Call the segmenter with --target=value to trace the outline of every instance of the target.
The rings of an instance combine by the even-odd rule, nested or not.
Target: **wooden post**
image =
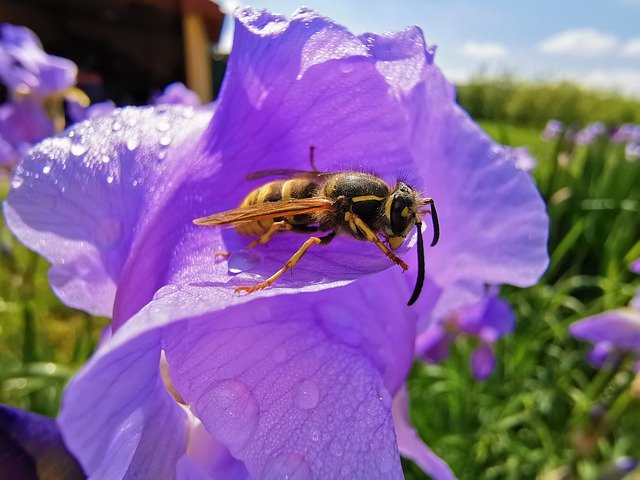
[[[212,71],[210,41],[207,32],[204,16],[196,11],[185,8],[182,13],[183,35],[185,62],[185,67],[187,86],[198,94],[203,103],[211,102],[213,94]]]

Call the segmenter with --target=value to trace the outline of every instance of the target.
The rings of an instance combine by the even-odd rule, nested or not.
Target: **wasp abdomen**
[[[310,198],[314,196],[318,186],[311,180],[307,178],[292,178],[294,179],[276,180],[268,183],[251,191],[240,204],[240,208],[269,202],[275,202],[286,199],[293,198]],[[240,224],[235,227],[240,234],[257,236],[266,233],[274,222],[281,219],[264,219]],[[297,215],[283,218],[292,225],[297,226],[307,225],[313,221],[311,215]]]

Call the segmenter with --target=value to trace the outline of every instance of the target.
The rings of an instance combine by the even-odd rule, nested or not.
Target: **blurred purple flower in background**
[[[623,354],[628,353],[638,360],[635,366],[636,371],[640,373],[640,291],[639,289],[627,308],[615,309],[577,321],[571,325],[569,331],[574,337],[593,343],[595,347],[589,352],[588,360],[596,368],[605,368],[615,366]],[[640,274],[640,258],[629,266],[634,273]]]
[[[196,92],[187,88],[182,82],[176,82],[166,86],[162,93],[155,98],[152,98],[150,103],[157,104],[170,104],[185,105],[195,107],[200,106],[202,102]]]
[[[547,123],[541,135],[542,139],[549,141],[560,137],[564,130],[564,124],[558,120],[552,119],[547,122]]]
[[[8,89],[8,101],[0,107],[0,166],[9,169],[13,167],[33,144],[53,134],[55,130],[55,116],[61,116],[64,122],[62,108],[54,115],[48,114],[44,107],[45,100],[53,95],[58,95],[62,101],[63,92],[74,84],[78,69],[74,63],[66,59],[45,54],[36,35],[27,28],[4,23],[0,25],[0,80]]]
[[[579,145],[586,146],[592,143],[597,139],[602,136],[606,133],[606,129],[605,125],[601,122],[593,122],[577,132],[575,136],[575,142]]]
[[[392,415],[392,399],[402,392],[414,354],[416,333],[453,310],[459,330],[477,337],[481,344],[472,361],[475,375],[484,379],[493,367],[492,342],[512,329],[513,314],[491,285],[531,286],[547,267],[548,216],[529,175],[515,167],[506,150],[496,145],[456,104],[453,89],[433,63],[434,52],[416,27],[392,34],[356,36],[313,11],[300,10],[290,19],[247,8],[237,13],[234,48],[215,112],[174,105],[122,109],[75,126],[64,135],[40,143],[16,170],[4,211],[8,225],[21,241],[53,263],[49,276],[53,289],[66,304],[112,318],[113,334],[71,383],[64,397],[59,423],[65,441],[89,475],[116,478],[198,475],[202,478],[403,478],[398,452],[409,456],[436,479],[454,478],[448,468],[409,429],[406,415]],[[427,251],[428,286],[413,310],[405,307],[415,269],[405,276],[370,244],[343,237],[309,252],[295,268],[270,288],[252,295],[236,295],[234,286],[255,283],[279,269],[305,238],[287,233],[248,253],[244,267],[231,273],[227,261],[214,261],[217,251],[241,252],[251,240],[232,231],[194,226],[193,218],[235,207],[255,185],[245,179],[248,173],[276,168],[309,169],[309,145],[316,146],[316,165],[324,171],[366,168],[393,183],[399,172],[437,200],[443,235],[438,246]],[[160,363],[166,363],[171,381],[161,374]],[[403,254],[416,243],[414,236],[399,253]]]
[[[62,479],[71,480],[86,478],[75,459],[68,452],[63,442],[55,420],[8,406],[0,405],[0,477],[8,479]]]
[[[484,380],[491,374],[495,366],[495,357],[493,351],[493,346],[496,341],[512,331],[515,325],[515,316],[509,305],[504,301],[500,299],[496,288],[490,288],[480,300],[454,308],[438,317],[429,321],[425,330],[416,337],[416,356],[430,363],[437,363],[446,358],[453,342],[460,336],[467,336],[477,339],[478,345],[470,360],[471,371],[476,379]]]
[[[615,143],[640,143],[640,125],[626,123],[619,126],[611,136],[611,141]]]

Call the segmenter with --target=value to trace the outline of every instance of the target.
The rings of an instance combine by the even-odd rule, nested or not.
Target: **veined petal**
[[[182,144],[209,120],[211,113],[196,113],[192,109],[180,107],[146,109],[126,108],[75,126],[61,136],[49,139],[34,148],[15,171],[9,196],[4,205],[4,211],[8,226],[25,245],[41,254],[51,262],[50,280],[54,290],[66,304],[98,315],[111,316],[116,288],[135,239],[154,219],[153,213],[175,187],[169,165],[179,162],[187,147]],[[149,276],[141,286],[147,287],[138,293],[152,295],[160,284]],[[147,256],[168,254],[166,250],[148,252]],[[149,300],[143,297],[138,308]]]
[[[154,412],[147,404],[163,404],[168,394],[155,387],[160,346],[165,350],[175,388],[211,434],[242,462],[252,477],[268,478],[272,475],[298,475],[302,478],[334,478],[339,474],[359,479],[377,471],[385,478],[402,478],[390,411],[391,399],[406,377],[413,354],[413,321],[403,305],[408,291],[393,271],[324,292],[260,299],[221,311],[205,312],[213,303],[202,297],[216,289],[161,289],[159,296],[114,334],[72,384],[67,392],[60,421],[70,446],[89,473],[112,465],[130,471],[124,451],[147,452],[143,433],[155,425]],[[200,461],[182,460],[180,469],[190,472],[208,467]],[[100,410],[100,417],[86,418],[81,402]],[[107,445],[119,450],[101,458],[97,453]],[[135,427],[117,435],[121,428],[132,423],[131,413],[140,412],[133,418]],[[105,429],[101,419],[109,419],[109,429]],[[129,366],[135,362],[136,368],[133,376]]]
[[[119,343],[117,339],[106,343],[75,378],[66,390],[59,419],[61,430],[67,444],[91,478],[146,478],[169,479],[175,477],[175,468],[179,458],[185,454],[187,445],[187,419],[185,413],[166,389],[160,375],[160,331],[151,331],[139,337],[136,342]]]

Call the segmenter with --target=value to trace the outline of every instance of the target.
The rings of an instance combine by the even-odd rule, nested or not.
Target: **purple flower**
[[[155,98],[152,103],[159,105],[164,104],[170,104],[185,105],[195,107],[201,106],[201,101],[197,93],[189,89],[182,82],[176,82],[169,85],[164,89],[163,93]]]
[[[573,323],[569,328],[570,334],[579,339],[589,341],[595,345],[588,355],[589,362],[596,368],[604,368],[614,366],[623,353],[628,353],[640,360],[640,289],[628,307],[604,312]],[[636,273],[640,273],[640,259],[638,259],[629,267]],[[640,362],[635,366],[640,372]]]
[[[78,101],[68,101],[67,104],[68,114],[74,124],[75,123],[88,119],[107,114],[113,111],[116,107],[113,101],[107,99],[106,101],[94,103],[87,106],[82,106]]]
[[[12,168],[33,144],[54,133],[53,125],[38,102],[30,98],[10,101],[0,106],[0,167]]]
[[[299,10],[290,20],[247,8],[238,13],[234,45],[224,85],[215,112],[179,106],[122,109],[75,126],[67,134],[41,143],[17,169],[4,210],[7,223],[21,241],[51,260],[50,282],[64,303],[112,318],[113,334],[67,388],[59,421],[65,440],[88,474],[110,477],[204,474],[224,478],[329,478],[402,478],[398,452],[409,452],[424,467],[424,451],[417,438],[398,433],[405,427],[392,417],[392,400],[405,382],[413,358],[417,318],[432,314],[421,310],[435,296],[440,305],[461,302],[452,295],[443,300],[440,291],[476,294],[477,285],[509,283],[520,286],[533,284],[547,266],[547,214],[528,174],[515,168],[508,156],[456,105],[453,88],[433,64],[433,49],[425,45],[420,29],[412,28],[394,34],[357,36],[313,11]],[[250,240],[233,231],[195,226],[193,218],[235,207],[254,186],[246,178],[248,173],[276,168],[309,169],[309,146],[316,146],[315,164],[324,172],[363,167],[392,182],[399,171],[437,199],[443,234],[438,246],[427,251],[429,284],[415,309],[405,307],[410,291],[406,277],[370,244],[343,237],[307,253],[291,274],[283,276],[270,288],[249,296],[234,293],[234,286],[252,284],[279,269],[304,240],[300,235],[283,233],[266,245],[243,251]],[[195,442],[187,420],[192,414],[208,433]],[[227,261],[215,261],[215,253],[223,250],[237,253],[232,274]],[[216,451],[216,465],[208,464],[202,452]],[[171,381],[163,381],[159,364],[166,362]],[[402,255],[415,244],[415,236],[399,251]],[[433,478],[449,478],[443,466]]]
[[[575,138],[575,142],[579,145],[585,146],[590,144],[605,133],[606,129],[605,125],[601,122],[595,122],[588,125],[584,128],[576,133]]]
[[[640,142],[631,142],[626,145],[625,149],[625,153],[626,157],[630,160],[636,160],[640,158]]]
[[[3,478],[19,479],[46,478],[83,479],[85,477],[78,463],[68,451],[63,442],[56,422],[52,419],[4,405],[0,405],[0,468]]]
[[[640,143],[640,125],[632,124],[628,123],[620,126],[616,130],[611,137],[611,141],[615,143]]]
[[[550,119],[547,123],[541,135],[542,139],[549,141],[557,138],[564,132],[564,127],[563,123],[554,119]]]
[[[77,74],[77,66],[70,60],[46,54],[43,50],[40,41],[32,31],[24,27],[4,23],[0,25],[0,79],[10,91],[23,95],[31,95],[42,96],[61,91],[73,85]]]
[[[446,297],[452,297],[457,300],[464,297],[458,292],[450,293],[445,291],[441,292],[438,301],[441,305],[431,310],[431,316],[426,323],[426,328],[417,335],[415,348],[417,357],[431,363],[437,363],[445,359],[448,355],[451,344],[460,336],[469,336],[474,338],[478,341],[478,345],[470,360],[470,366],[475,379],[484,380],[491,374],[495,366],[495,357],[493,351],[493,346],[496,341],[512,331],[515,325],[515,317],[510,307],[506,302],[499,298],[497,289],[491,287],[483,297],[458,306],[453,307],[448,310],[443,306],[450,302]],[[444,308],[444,313],[437,313]]]

